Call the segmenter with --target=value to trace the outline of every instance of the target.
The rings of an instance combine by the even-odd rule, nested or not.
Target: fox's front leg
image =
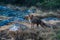
[[[31,28],[34,28],[34,24],[32,22],[31,24]]]

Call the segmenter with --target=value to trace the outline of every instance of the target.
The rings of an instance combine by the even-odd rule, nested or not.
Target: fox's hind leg
[[[39,24],[37,24],[37,27],[39,27]]]

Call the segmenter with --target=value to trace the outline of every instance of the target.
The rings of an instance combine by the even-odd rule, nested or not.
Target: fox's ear
[[[24,19],[28,20],[29,15],[28,17],[27,15],[23,17],[25,18]]]
[[[32,18],[34,15],[31,15]]]
[[[31,18],[32,20],[33,16],[34,15],[27,15],[23,17],[25,18],[24,19],[28,20],[28,18]]]

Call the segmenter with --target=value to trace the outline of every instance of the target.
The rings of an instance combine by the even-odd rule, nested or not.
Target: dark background
[[[26,6],[31,7],[29,6],[34,6],[46,9],[60,9],[60,0],[0,0],[0,4],[9,4],[21,6]]]

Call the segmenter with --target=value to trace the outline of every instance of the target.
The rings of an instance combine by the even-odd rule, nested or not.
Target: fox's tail
[[[42,20],[40,25],[43,27],[51,27],[45,23],[44,23]]]

